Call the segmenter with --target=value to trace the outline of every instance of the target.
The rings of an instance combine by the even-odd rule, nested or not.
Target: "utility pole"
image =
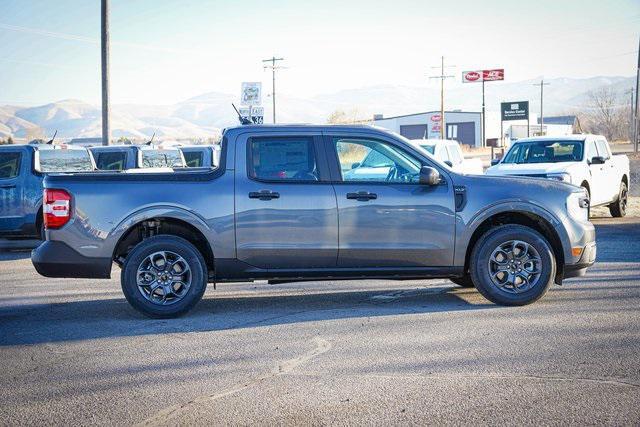
[[[543,78],[540,82],[532,85],[536,86],[540,86],[540,136],[544,136],[544,124],[543,105],[543,90],[544,86],[550,85],[550,83],[545,83]]]
[[[274,55],[272,58],[263,60],[262,63],[271,63],[271,65],[264,65],[264,69],[270,68],[272,72],[272,94],[273,116],[273,123],[276,124],[276,101],[275,78],[275,73],[277,69],[283,68],[275,65],[277,61],[283,61],[285,58],[276,58]]]
[[[441,83],[440,121],[440,135],[441,139],[446,139],[446,129],[444,107],[444,80],[447,78],[452,78],[455,76],[449,75],[444,75],[445,66],[444,63],[444,55],[441,58],[441,63],[440,67],[431,67],[434,68],[440,68],[441,70],[440,75],[430,76],[430,78],[434,79],[440,79]],[[448,66],[445,68],[450,68],[454,66]]]
[[[109,145],[110,137],[110,127],[109,118],[110,114],[109,107],[110,100],[109,99],[109,0],[101,0],[101,63],[102,85],[102,145],[106,146]]]
[[[638,59],[637,70],[637,75],[635,89],[635,112],[634,141],[634,151],[637,152],[639,143],[640,135],[640,116],[639,118],[640,106],[639,92],[640,82],[640,38],[639,41]]]

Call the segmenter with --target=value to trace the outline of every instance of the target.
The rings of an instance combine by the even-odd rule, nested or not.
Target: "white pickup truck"
[[[483,174],[483,166],[480,158],[465,159],[462,151],[458,142],[454,140],[430,139],[423,139],[421,140],[410,140],[414,145],[425,150],[433,156],[439,161],[449,166],[454,171],[458,173],[469,174],[475,174],[479,175]]]
[[[615,217],[623,217],[626,213],[630,174],[628,157],[624,155],[613,155],[606,139],[598,135],[571,135],[559,137],[539,137],[522,139],[513,144],[505,156],[500,160],[494,160],[491,167],[485,173],[489,175],[513,175],[555,179],[583,187],[587,190],[590,198],[590,206],[608,205],[611,215]]]

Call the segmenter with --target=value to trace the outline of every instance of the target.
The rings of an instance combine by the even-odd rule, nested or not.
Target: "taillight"
[[[64,190],[56,189],[45,189],[43,197],[44,201],[43,209],[44,221],[44,225],[46,229],[55,229],[64,226],[71,218],[71,195]]]

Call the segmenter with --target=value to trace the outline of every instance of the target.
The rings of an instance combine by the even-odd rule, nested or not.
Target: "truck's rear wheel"
[[[626,214],[627,205],[628,201],[628,190],[627,186],[623,180],[620,185],[619,195],[616,201],[609,205],[610,214],[614,217],[624,217]]]
[[[198,249],[185,239],[176,236],[164,235],[159,235],[144,240],[134,247],[125,260],[123,266],[121,274],[121,285],[127,301],[137,310],[150,317],[167,318],[180,316],[190,310],[202,297],[206,288],[207,280],[206,264]]]
[[[531,228],[519,225],[504,225],[488,231],[478,241],[472,252],[470,263],[470,270],[473,282],[480,293],[492,302],[502,305],[525,305],[535,302],[545,294],[553,282],[556,272],[556,261],[552,250],[546,239],[539,233]]]

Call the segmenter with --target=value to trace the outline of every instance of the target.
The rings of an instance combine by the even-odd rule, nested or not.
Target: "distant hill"
[[[121,137],[147,138],[155,133],[158,138],[200,138],[218,135],[221,128],[237,124],[237,119],[231,106],[231,102],[237,102],[237,95],[214,92],[209,92],[172,105],[142,105],[130,104],[113,106],[111,129],[114,138]],[[334,93],[305,98],[278,95],[278,122],[315,123],[325,123],[329,115],[336,110],[356,110],[359,118],[370,119],[375,112],[390,116],[439,109],[439,87],[435,85],[427,87],[418,87],[395,85],[380,85],[338,91]],[[35,129],[41,128],[45,135],[50,135],[57,130],[60,138],[87,137],[98,137],[101,133],[101,116],[99,107],[77,100],[63,100],[44,105],[28,107],[0,106],[0,138],[13,137],[24,138]],[[633,87],[634,77],[594,77],[585,79],[561,78],[544,80],[551,84],[545,87],[545,111],[548,115],[565,113],[577,110],[587,102],[589,92],[604,87],[611,87],[621,94]],[[539,108],[539,89],[534,85],[538,80],[516,82],[492,82],[486,84],[486,103],[488,111],[498,111],[500,102],[529,100],[534,111]],[[446,108],[473,111],[481,111],[481,85],[449,82],[445,94]],[[265,121],[269,122],[271,118],[271,103],[265,98]]]

